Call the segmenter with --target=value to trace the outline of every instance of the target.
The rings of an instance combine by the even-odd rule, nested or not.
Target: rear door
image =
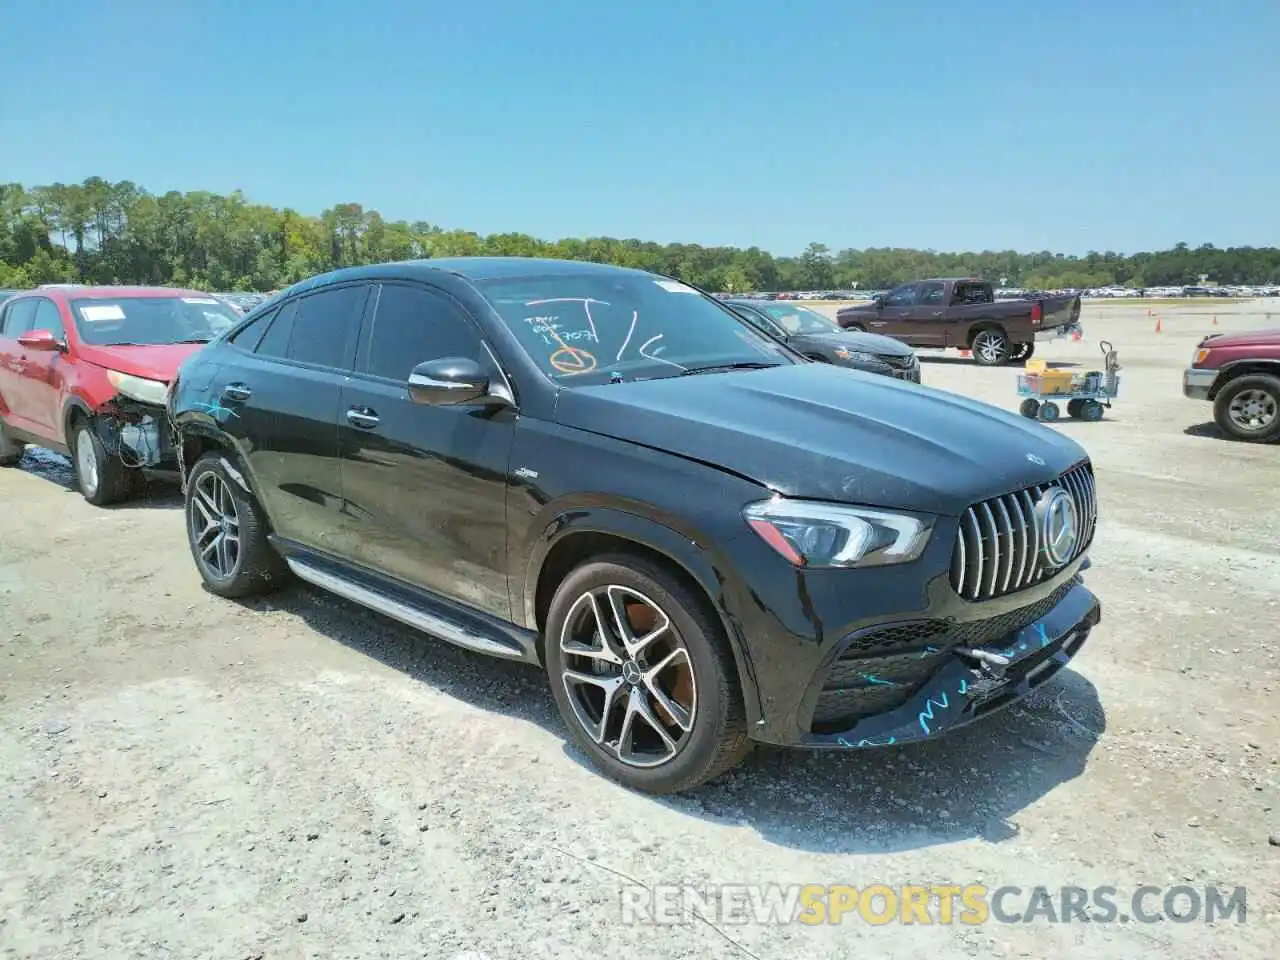
[[[517,416],[514,407],[436,406],[414,403],[407,394],[409,372],[419,363],[453,356],[475,360],[489,373],[492,382],[506,386],[506,378],[481,333],[466,311],[445,293],[427,285],[387,281],[380,286],[372,319],[362,335],[355,371],[343,387],[339,423],[342,482],[351,559],[364,566],[503,619],[511,619],[507,577],[506,489]]]
[[[326,287],[291,299],[235,336],[225,354],[227,361],[214,373],[214,403],[224,411],[219,418],[223,429],[234,438],[245,457],[258,494],[276,534],[310,548],[339,556],[344,554],[340,468],[338,461],[338,428],[341,387],[352,366],[359,327],[371,284],[361,282]]]
[[[26,357],[29,352],[17,342],[18,338],[32,329],[37,305],[36,298],[24,298],[7,302],[0,318],[0,414],[11,427],[20,431],[31,432],[34,428],[25,398],[26,375]]]

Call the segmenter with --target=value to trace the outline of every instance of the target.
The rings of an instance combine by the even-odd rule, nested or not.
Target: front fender
[[[676,564],[699,585],[710,599],[728,638],[737,669],[749,723],[756,723],[761,717],[758,683],[740,619],[734,615],[731,595],[735,588],[727,561],[711,541],[697,532],[680,526],[678,520],[651,516],[645,505],[630,503],[606,506],[587,502],[564,502],[547,504],[522,555],[527,557],[524,569],[522,610],[526,628],[537,630],[536,602],[538,582],[547,558],[555,547],[571,537],[583,534],[605,534],[629,541],[660,554]]]

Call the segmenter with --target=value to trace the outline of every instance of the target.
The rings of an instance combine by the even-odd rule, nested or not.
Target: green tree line
[[[204,191],[153,194],[132,182],[90,177],[80,184],[0,185],[0,287],[25,287],[48,282],[126,283],[176,285],[219,291],[276,289],[312,275],[339,267],[403,259],[463,255],[543,256],[613,263],[672,275],[714,291],[824,290],[877,289],[925,276],[969,275],[1024,288],[1179,285],[1196,283],[1203,274],[1221,284],[1280,284],[1280,249],[1179,244],[1171,250],[1130,254],[1090,252],[1081,257],[1049,252],[990,251],[955,253],[895,248],[834,251],[816,242],[794,257],[775,256],[759,248],[711,247],[603,237],[548,241],[520,233],[481,234],[422,222],[390,221],[356,203],[340,203],[316,216],[249,202],[238,190],[226,196]]]

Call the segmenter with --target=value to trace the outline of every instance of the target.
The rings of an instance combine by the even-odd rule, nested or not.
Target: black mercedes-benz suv
[[[183,365],[168,398],[182,456],[187,531],[196,565],[210,591],[231,598],[275,588],[289,574],[470,650],[543,666],[571,734],[597,765],[628,786],[657,793],[687,789],[735,766],[753,742],[855,750],[933,737],[1018,699],[1069,662],[1100,618],[1099,603],[1080,581],[1096,522],[1092,463],[1074,441],[1037,423],[950,393],[809,360],[757,331],[720,302],[666,276],[596,264],[519,258],[459,258],[354,267],[303,281],[257,309]]]

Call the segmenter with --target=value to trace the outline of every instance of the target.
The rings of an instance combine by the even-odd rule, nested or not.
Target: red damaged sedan
[[[136,488],[142,470],[173,470],[177,465],[168,430],[165,406],[167,389],[183,359],[240,320],[233,309],[206,293],[168,288],[58,285],[22,292],[4,302],[0,315],[0,466],[20,463],[27,443],[70,455],[82,495],[92,504],[103,505],[127,498]]]

